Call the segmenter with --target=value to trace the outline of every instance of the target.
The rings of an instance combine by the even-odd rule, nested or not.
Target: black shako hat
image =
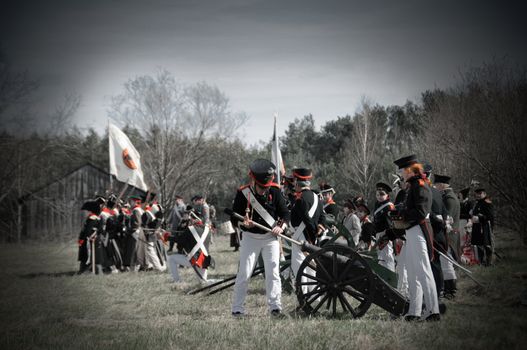
[[[334,190],[332,186],[326,183],[321,186],[321,190],[326,191],[330,190]]]
[[[357,209],[355,210],[360,211],[361,211],[361,209],[367,214],[365,215],[369,215],[370,213],[370,211],[366,204],[363,202],[359,203],[357,203],[356,207]]]
[[[144,196],[137,194],[133,194],[128,197],[128,198],[132,200],[137,201],[143,202],[145,200],[145,196]]]
[[[263,187],[270,187],[276,170],[275,164],[268,160],[259,158],[255,160],[250,164],[249,169],[250,170],[249,174],[255,181],[259,185]]]
[[[343,205],[348,208],[354,210],[356,210],[356,204],[355,204],[353,199],[347,199],[344,203]]]
[[[392,188],[387,184],[382,182],[380,182],[376,184],[376,189],[379,190],[386,191],[384,192],[388,193],[392,192]]]
[[[108,197],[106,205],[107,207],[112,208],[117,204],[117,196],[113,193],[108,196]]]
[[[470,190],[470,187],[466,187],[468,188],[465,188],[459,191],[460,194],[461,192],[461,194],[463,198],[463,199],[467,198]]]
[[[444,175],[434,174],[434,182],[437,183],[449,184],[451,177]]]
[[[98,194],[96,195],[95,196],[94,201],[101,205],[106,203],[106,198],[102,195]]]
[[[81,210],[85,210],[98,214],[100,213],[101,207],[100,203],[96,201],[87,201],[82,205]]]
[[[191,199],[191,202],[193,202],[197,200],[200,200],[204,198],[203,195],[199,194],[194,195]]]
[[[293,170],[293,176],[299,180],[302,181],[308,181],[312,179],[312,169],[306,168],[296,168],[294,169]]]
[[[401,169],[405,168],[418,162],[417,159],[416,155],[408,155],[410,156],[403,157],[394,161],[395,166],[396,165]]]

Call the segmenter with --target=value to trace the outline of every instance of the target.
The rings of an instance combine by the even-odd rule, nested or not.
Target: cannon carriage
[[[355,318],[363,316],[373,303],[391,314],[398,316],[404,314],[408,307],[408,301],[389,283],[382,278],[378,272],[384,269],[371,256],[360,254],[351,248],[340,244],[329,244],[322,247],[314,246],[304,242],[301,247],[303,251],[309,253],[300,267],[295,282],[295,288],[300,307],[308,315],[323,314],[333,317],[346,312]]]

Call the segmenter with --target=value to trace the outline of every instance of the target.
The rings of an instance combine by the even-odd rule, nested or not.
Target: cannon
[[[300,309],[309,315],[326,315],[330,317],[336,317],[342,314],[349,314],[354,318],[358,318],[364,315],[373,303],[396,316],[404,315],[408,309],[408,300],[395,289],[393,280],[387,281],[381,277],[383,268],[369,255],[359,253],[346,245],[333,242],[320,247],[304,242],[297,241],[285,235],[279,236],[291,244],[299,245],[307,255],[300,267],[295,280],[295,289]],[[233,285],[234,276],[220,282],[191,291],[188,294],[195,294],[218,286],[220,287],[207,293],[210,295]],[[229,209],[225,209],[226,213],[239,220],[243,220],[243,217]],[[264,230],[271,231],[267,227],[254,223]],[[253,276],[263,271],[256,269]],[[224,282],[230,282],[229,284],[221,286]]]
[[[371,265],[376,264],[370,256],[361,254],[342,244],[331,244],[320,247],[304,242],[300,242],[302,251],[309,253],[301,265],[297,274],[295,284],[297,297],[301,309],[308,315],[325,314],[334,317],[342,313],[348,313],[354,318],[358,318],[364,315],[373,303],[394,315],[399,316],[405,314],[408,308],[408,301],[391,285],[382,278],[372,269]]]

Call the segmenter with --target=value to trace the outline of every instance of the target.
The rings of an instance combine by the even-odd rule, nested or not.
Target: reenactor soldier
[[[478,198],[471,212],[472,216],[471,220],[472,222],[472,234],[471,243],[476,246],[477,252],[477,258],[482,265],[487,266],[491,264],[494,245],[493,239],[494,217],[494,211],[492,203],[484,188],[479,188],[474,191]]]
[[[192,197],[191,201],[193,205],[193,213],[197,215],[197,216],[201,221],[204,225],[211,225],[210,210],[209,206],[206,202],[204,197],[203,196],[198,194],[193,197]]]
[[[391,187],[387,184],[382,182],[376,183],[376,198],[377,200],[374,207],[373,220],[375,228],[378,253],[379,264],[394,272],[395,272],[395,262],[393,244],[391,240],[395,238],[392,232],[391,224],[388,213],[395,210],[395,206],[390,200],[390,194],[392,191]]]
[[[273,182],[276,166],[270,161],[263,159],[257,159],[249,166],[250,184],[240,187],[237,192],[233,204],[233,211],[246,218],[239,226],[242,233],[239,266],[234,288],[232,308],[233,317],[243,316],[245,312],[244,304],[247,292],[249,280],[261,252],[264,264],[267,302],[271,315],[277,316],[281,314],[281,283],[279,271],[280,257],[280,247],[278,237],[287,227],[290,218],[290,214],[278,184]],[[268,232],[256,227],[254,223],[262,224],[273,231]],[[232,218],[233,225],[238,225],[238,221]]]
[[[105,206],[102,211],[99,218],[100,218],[99,231],[102,238],[104,247],[106,251],[106,262],[104,267],[114,273],[118,273],[118,268],[122,268],[122,258],[119,247],[117,242],[120,228],[119,222],[120,212],[117,206],[117,198],[114,194],[110,194]]]
[[[339,210],[337,205],[333,198],[335,191],[333,187],[326,183],[324,183],[321,188],[321,191],[324,204],[324,211],[327,215],[325,216],[330,215],[331,215],[334,220],[337,220],[337,218]]]
[[[144,211],[142,207],[143,197],[138,195],[133,195],[129,197],[131,205],[129,225],[125,241],[125,252],[123,261],[124,271],[135,270],[138,263],[140,263],[141,253],[137,251],[141,250],[140,241],[141,236],[144,238],[142,234],[142,218]]]
[[[461,190],[458,194],[458,198],[460,202],[460,221],[459,226],[460,236],[460,240],[462,248],[470,245],[470,241],[467,237],[467,232],[466,227],[471,218],[470,212],[474,206],[474,202],[469,198],[470,186]]]
[[[150,193],[151,201],[145,208],[142,219],[143,230],[145,239],[143,243],[145,248],[145,269],[148,270],[154,269],[158,271],[162,271],[166,270],[166,259],[164,249],[160,240],[161,236],[160,231],[164,218],[164,208],[157,202],[155,193]]]
[[[359,248],[360,250],[369,251],[372,246],[372,239],[375,235],[375,227],[369,218],[370,211],[365,202],[361,202],[357,204],[357,208],[356,212],[359,219],[361,223],[361,230]]]
[[[99,201],[90,201],[83,204],[80,210],[85,210],[89,213],[87,217],[78,239],[79,249],[78,253],[79,269],[79,274],[89,270],[91,263],[91,255],[95,253],[91,249],[90,241],[95,238],[99,225],[99,215],[101,211],[101,205]]]
[[[433,186],[429,186],[432,196],[432,202],[430,216],[430,222],[433,232],[433,246],[444,254],[448,254],[448,245],[446,237],[446,224],[448,217],[448,213],[444,205],[441,192]],[[439,254],[433,254],[433,258],[431,264],[437,290],[437,295],[440,296],[444,286],[444,278],[443,271],[441,267],[441,260]],[[432,166],[427,163],[424,167],[424,171],[428,181],[430,181]]]
[[[171,214],[170,220],[171,234],[169,241],[169,247],[168,252],[172,251],[178,235],[181,230],[180,225],[182,223],[184,215],[186,210],[186,206],[182,197],[177,195],[175,198],[176,202]]]
[[[448,244],[448,251],[447,255],[452,259],[460,261],[461,253],[461,249],[459,237],[459,229],[460,203],[449,184],[451,178],[449,176],[434,174],[434,185],[438,190],[442,192],[442,196],[443,202],[448,214],[448,218],[446,224],[446,236]],[[454,298],[457,291],[457,277],[452,263],[442,256],[441,255],[440,259],[444,280],[443,296],[447,298]]]
[[[291,212],[291,224],[294,230],[293,239],[300,241],[307,241],[314,245],[316,241],[320,225],[325,225],[325,218],[323,208],[323,204],[318,195],[310,188],[312,176],[312,170],[307,168],[297,168],[293,170],[293,175],[295,179],[295,189],[297,198]],[[304,254],[297,245],[292,245],[291,256],[291,270],[294,278],[296,278],[299,268],[305,258]],[[307,267],[306,272],[310,274],[314,275],[315,271]]]
[[[412,155],[393,161],[399,168],[399,172],[408,185],[405,202],[401,209],[395,214],[400,217],[405,229],[405,241],[401,253],[408,276],[409,304],[409,309],[405,317],[407,321],[419,320],[422,314],[426,320],[436,321],[440,319],[437,291],[430,263],[433,253],[432,231],[428,218],[431,211],[432,201],[431,186],[424,172],[422,164],[418,163],[416,156]],[[423,314],[423,298],[427,311]]]
[[[348,241],[348,245],[354,248],[358,247],[360,238],[361,229],[361,225],[360,220],[356,214],[356,207],[352,199],[348,199],[344,204],[343,212],[344,216],[342,220],[342,224],[349,234],[346,238]]]

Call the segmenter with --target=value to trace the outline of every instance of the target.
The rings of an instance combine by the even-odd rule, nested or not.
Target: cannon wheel
[[[347,246],[339,245],[327,245],[316,252],[309,254],[300,266],[296,281],[296,293],[301,308],[307,315],[324,314],[335,318],[339,313],[350,314],[355,318],[359,318],[365,314],[373,302],[374,288],[374,275],[367,262],[356,252]],[[315,275],[309,274],[310,270],[315,271]],[[360,286],[359,290],[353,286]],[[341,262],[343,257],[346,262]]]

